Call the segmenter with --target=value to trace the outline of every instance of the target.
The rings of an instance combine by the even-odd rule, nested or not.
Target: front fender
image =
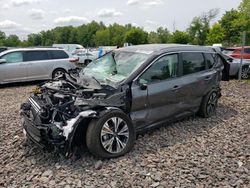
[[[94,119],[97,119],[102,116],[106,114],[112,112],[110,111],[118,110],[122,111],[121,109],[114,107],[105,107],[105,108],[99,111],[89,110],[81,112],[76,118],[74,118],[67,122],[68,123],[67,126],[64,127],[63,133],[67,140],[66,153],[65,152],[66,157],[70,156],[72,153],[74,145],[74,139],[76,135],[77,131],[80,126],[88,126],[90,121]]]

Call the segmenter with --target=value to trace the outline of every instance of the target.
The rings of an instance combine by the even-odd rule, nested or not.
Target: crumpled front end
[[[86,126],[89,121],[85,121],[83,120],[98,118],[103,112],[111,109],[112,108],[124,108],[124,92],[118,92],[107,89],[90,89],[78,88],[64,80],[60,81],[49,82],[37,88],[27,101],[21,105],[21,113],[24,132],[28,138],[43,148],[51,150],[54,149],[59,151],[68,157],[71,154],[73,141],[76,130],[79,125]],[[82,124],[86,123],[86,125]]]

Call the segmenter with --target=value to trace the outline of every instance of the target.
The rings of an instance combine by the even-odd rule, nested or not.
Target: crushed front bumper
[[[38,125],[28,117],[26,115],[22,115],[22,123],[25,134],[26,132],[26,137],[35,143],[35,144],[44,149],[50,150],[55,149],[59,150],[63,153],[66,149],[67,143],[66,145],[65,137],[61,136],[59,133],[59,129],[56,128],[56,125],[52,124],[42,124]]]

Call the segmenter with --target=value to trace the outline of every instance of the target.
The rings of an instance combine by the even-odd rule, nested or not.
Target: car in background
[[[38,80],[46,80],[54,78],[59,76],[71,69],[77,68],[71,61],[76,61],[73,59],[69,58],[69,56],[64,50],[49,48],[24,48],[22,49],[18,49],[8,50],[0,53],[0,84],[15,82],[31,81]]]
[[[223,53],[232,57],[236,59],[240,59],[241,57],[241,53],[242,47],[237,47],[233,48],[225,48],[223,51]],[[243,59],[249,59],[250,61],[250,46],[245,46],[244,48]]]
[[[78,53],[72,56],[79,59],[78,60],[77,64],[79,65],[86,66],[95,59],[97,58],[97,55],[93,55],[95,54],[88,52],[84,52],[82,53]]]
[[[82,45],[76,44],[53,44],[52,47],[55,48],[63,49],[68,53],[71,55],[77,54],[78,53],[85,52],[86,50]]]
[[[182,119],[187,116],[198,114],[203,117],[210,117],[215,114],[218,101],[221,95],[220,82],[222,78],[222,71],[226,62],[222,56],[211,48],[198,46],[172,44],[152,44],[127,47],[114,50],[93,61],[79,73],[78,77],[68,74],[39,86],[25,103],[21,107],[22,122],[25,135],[35,143],[47,149],[54,149],[63,153],[67,157],[71,157],[77,146],[86,145],[90,152],[98,157],[111,158],[121,156],[130,151],[133,146],[138,133],[161,125]]]
[[[7,50],[9,49],[6,47],[0,47],[0,53]]]
[[[238,77],[239,71],[240,71],[240,67],[241,59],[234,58],[228,55],[224,54],[223,55],[223,56],[227,61],[230,65],[230,70],[229,74],[230,76],[234,76]],[[244,79],[248,79],[250,76],[250,58],[249,60],[245,59],[243,59],[242,66],[241,78]]]

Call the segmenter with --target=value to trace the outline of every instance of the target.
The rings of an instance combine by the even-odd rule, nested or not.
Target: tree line
[[[173,43],[186,44],[207,45],[211,45],[215,43],[221,43],[225,46],[241,45],[241,34],[243,31],[247,31],[247,39],[246,44],[250,45],[250,0],[242,0],[242,1],[238,8],[225,12],[219,21],[212,25],[211,24],[220,11],[217,9],[213,9],[194,18],[188,28],[184,31],[177,30],[170,32],[168,28],[159,27],[156,31],[147,32],[142,28],[131,25],[133,24],[122,25],[115,23],[107,26],[102,22],[93,21],[90,23],[75,27],[71,26],[59,27],[35,34],[35,33],[28,35],[27,40],[21,41],[17,35],[12,35],[6,36],[5,33],[0,31],[0,46],[8,46],[12,47],[17,46],[25,47],[32,46],[50,46],[55,43],[75,43],[83,45],[85,47],[112,46],[121,46],[125,43],[130,43],[134,45],[150,43]]]

